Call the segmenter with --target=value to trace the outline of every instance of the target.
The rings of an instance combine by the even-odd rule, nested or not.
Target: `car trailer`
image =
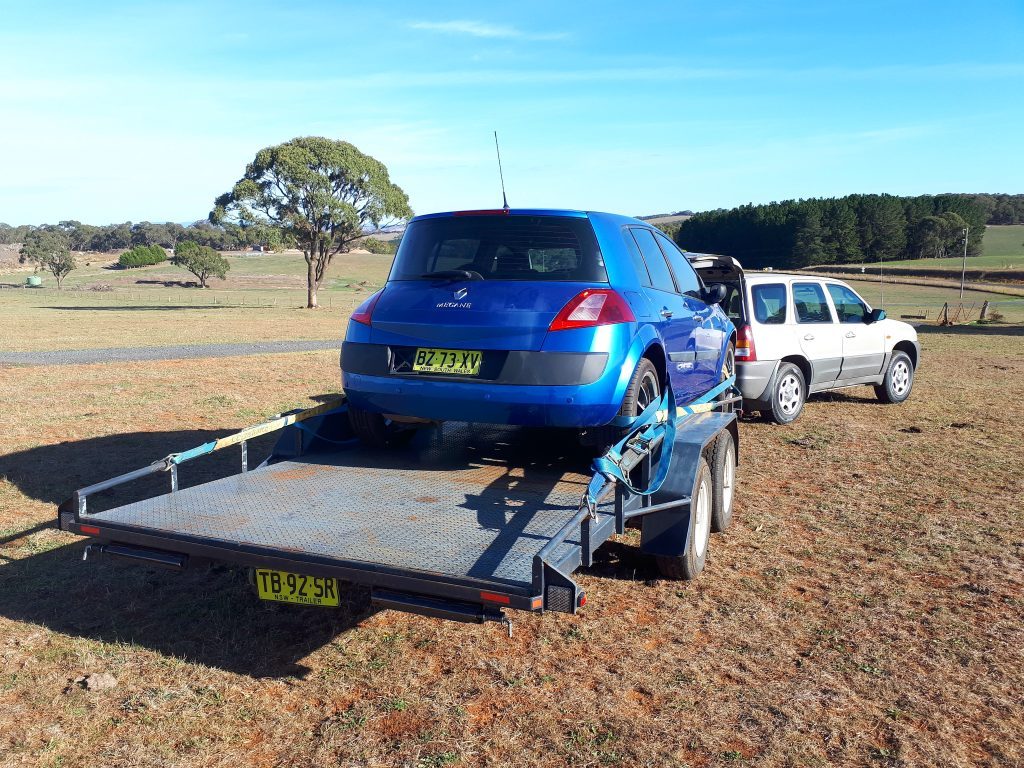
[[[260,598],[312,605],[338,605],[338,582],[368,585],[373,602],[383,607],[466,622],[509,621],[502,609],[575,613],[587,600],[571,574],[592,564],[595,550],[635,519],[642,518],[641,551],[656,557],[665,576],[693,579],[702,569],[710,530],[721,530],[729,523],[738,447],[733,378],[729,379],[669,419],[670,390],[639,417],[630,435],[598,460],[587,455],[573,438],[556,439],[550,430],[475,424],[448,423],[417,429],[411,439],[384,450],[369,449],[353,438],[344,398],[303,411],[293,412],[80,490],[58,507],[58,528],[91,538],[82,559],[102,555],[175,570],[210,561],[249,568]],[[241,447],[240,473],[187,488],[178,487],[181,466],[232,445]],[[168,474],[171,492],[106,510],[97,509],[95,495],[157,473]],[[281,433],[269,457],[256,468],[248,467],[248,441],[276,430]]]

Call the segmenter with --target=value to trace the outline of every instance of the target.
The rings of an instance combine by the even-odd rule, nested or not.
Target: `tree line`
[[[998,195],[947,194],[904,197],[883,194],[792,200],[699,213],[682,223],[673,236],[678,244],[690,251],[720,253],[736,257],[748,268],[797,268],[814,265],[860,263],[957,255],[962,253],[965,229],[969,228],[968,255],[980,254],[985,225],[999,208]]]
[[[207,221],[200,221],[187,225],[177,223],[127,222],[102,226],[84,224],[78,221],[69,220],[53,224],[45,224],[39,227],[28,225],[13,226],[0,222],[0,244],[25,243],[32,231],[44,231],[63,236],[72,251],[109,252],[143,246],[158,246],[172,250],[181,242],[189,241],[218,250],[239,250],[257,246],[274,246],[274,234],[261,228],[239,226],[231,223],[213,224]]]

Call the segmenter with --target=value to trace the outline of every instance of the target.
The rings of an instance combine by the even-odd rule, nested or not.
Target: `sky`
[[[417,213],[501,205],[492,131],[498,129],[510,205],[604,210],[634,215],[853,193],[1024,192],[1024,2],[992,0],[982,4],[888,0],[605,2],[426,3],[278,2],[11,2],[0,0],[0,222],[40,224],[72,219],[95,224],[125,221],[189,221],[205,218],[218,194],[229,190],[259,149],[305,134],[344,139],[385,163]]]

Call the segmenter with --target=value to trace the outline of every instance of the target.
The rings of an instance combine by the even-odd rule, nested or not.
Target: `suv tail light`
[[[359,305],[352,314],[350,319],[356,322],[369,326],[371,323],[372,314],[376,304],[383,292],[383,289],[372,295]]]
[[[628,304],[620,294],[611,289],[588,289],[579,293],[562,308],[550,324],[549,331],[554,331],[577,328],[581,328],[635,321],[635,317]]]
[[[735,353],[735,358],[737,362],[753,362],[757,360],[754,339],[751,326],[747,323],[738,329]]]

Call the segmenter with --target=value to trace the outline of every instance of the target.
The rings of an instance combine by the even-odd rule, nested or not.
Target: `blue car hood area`
[[[490,349],[539,350],[544,343],[551,321],[567,302],[583,290],[601,286],[590,283],[470,280],[450,282],[411,280],[389,282],[374,308],[369,341],[373,343],[414,346],[422,344],[486,350]]]

